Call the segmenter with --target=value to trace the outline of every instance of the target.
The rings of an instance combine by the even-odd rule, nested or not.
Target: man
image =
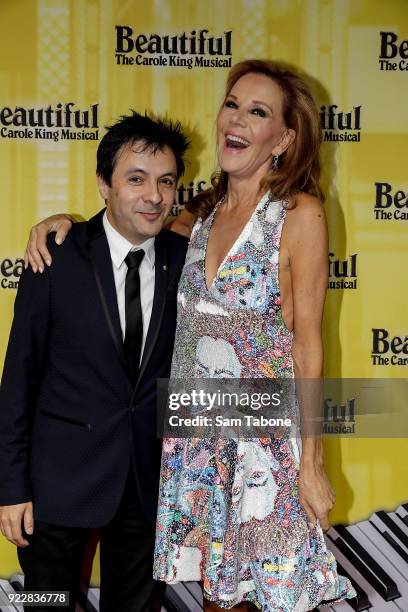
[[[154,533],[161,449],[156,433],[156,378],[168,376],[174,339],[177,287],[188,240],[161,228],[174,201],[177,180],[184,171],[183,157],[188,144],[179,127],[132,112],[110,127],[100,143],[97,155],[97,182],[107,208],[85,223],[76,223],[62,247],[48,241],[54,264],[39,276],[28,269],[20,279],[0,394],[0,527],[3,535],[18,546],[18,556],[25,575],[25,590],[70,591],[70,609],[75,610],[75,598],[85,546],[92,528],[98,528],[100,536],[101,584],[100,605],[101,612],[134,612],[160,609],[160,588],[152,579]]]

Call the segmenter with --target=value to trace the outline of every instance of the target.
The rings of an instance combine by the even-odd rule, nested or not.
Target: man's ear
[[[285,152],[286,150],[295,139],[296,137],[296,131],[290,128],[285,128],[285,130],[280,141],[274,148],[271,155],[278,156]]]
[[[106,183],[104,179],[101,175],[97,174],[97,183],[100,194],[102,198],[102,199],[107,200],[109,195],[109,187]]]

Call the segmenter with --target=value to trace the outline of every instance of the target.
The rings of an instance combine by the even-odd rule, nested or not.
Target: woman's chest
[[[264,231],[260,237],[249,225],[235,238],[228,235],[222,240],[222,232],[212,240],[212,244],[208,242],[208,228],[204,226],[192,239],[179,288],[179,301],[181,305],[192,306],[191,298],[195,295],[202,308],[205,303],[221,303],[225,309],[254,310],[265,312],[273,306],[274,310],[278,301],[275,297],[278,293],[278,253]],[[210,251],[210,246],[215,247]]]

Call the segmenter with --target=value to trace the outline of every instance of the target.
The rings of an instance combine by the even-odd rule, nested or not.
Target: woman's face
[[[217,153],[220,167],[232,177],[249,178],[258,175],[260,179],[267,173],[271,166],[273,156],[281,154],[292,140],[292,130],[288,130],[285,125],[282,113],[283,107],[283,93],[275,81],[265,75],[254,73],[248,73],[238,80],[225,100],[219,112],[217,120]]]

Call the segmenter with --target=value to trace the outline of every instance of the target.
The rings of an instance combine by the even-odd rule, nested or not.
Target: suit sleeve
[[[43,274],[35,274],[29,269],[24,271],[20,279],[14,307],[14,316],[4,366],[0,392],[0,505],[8,505],[26,502],[32,499],[29,472],[30,440],[32,420],[45,368],[50,324],[50,271],[46,268]]]

